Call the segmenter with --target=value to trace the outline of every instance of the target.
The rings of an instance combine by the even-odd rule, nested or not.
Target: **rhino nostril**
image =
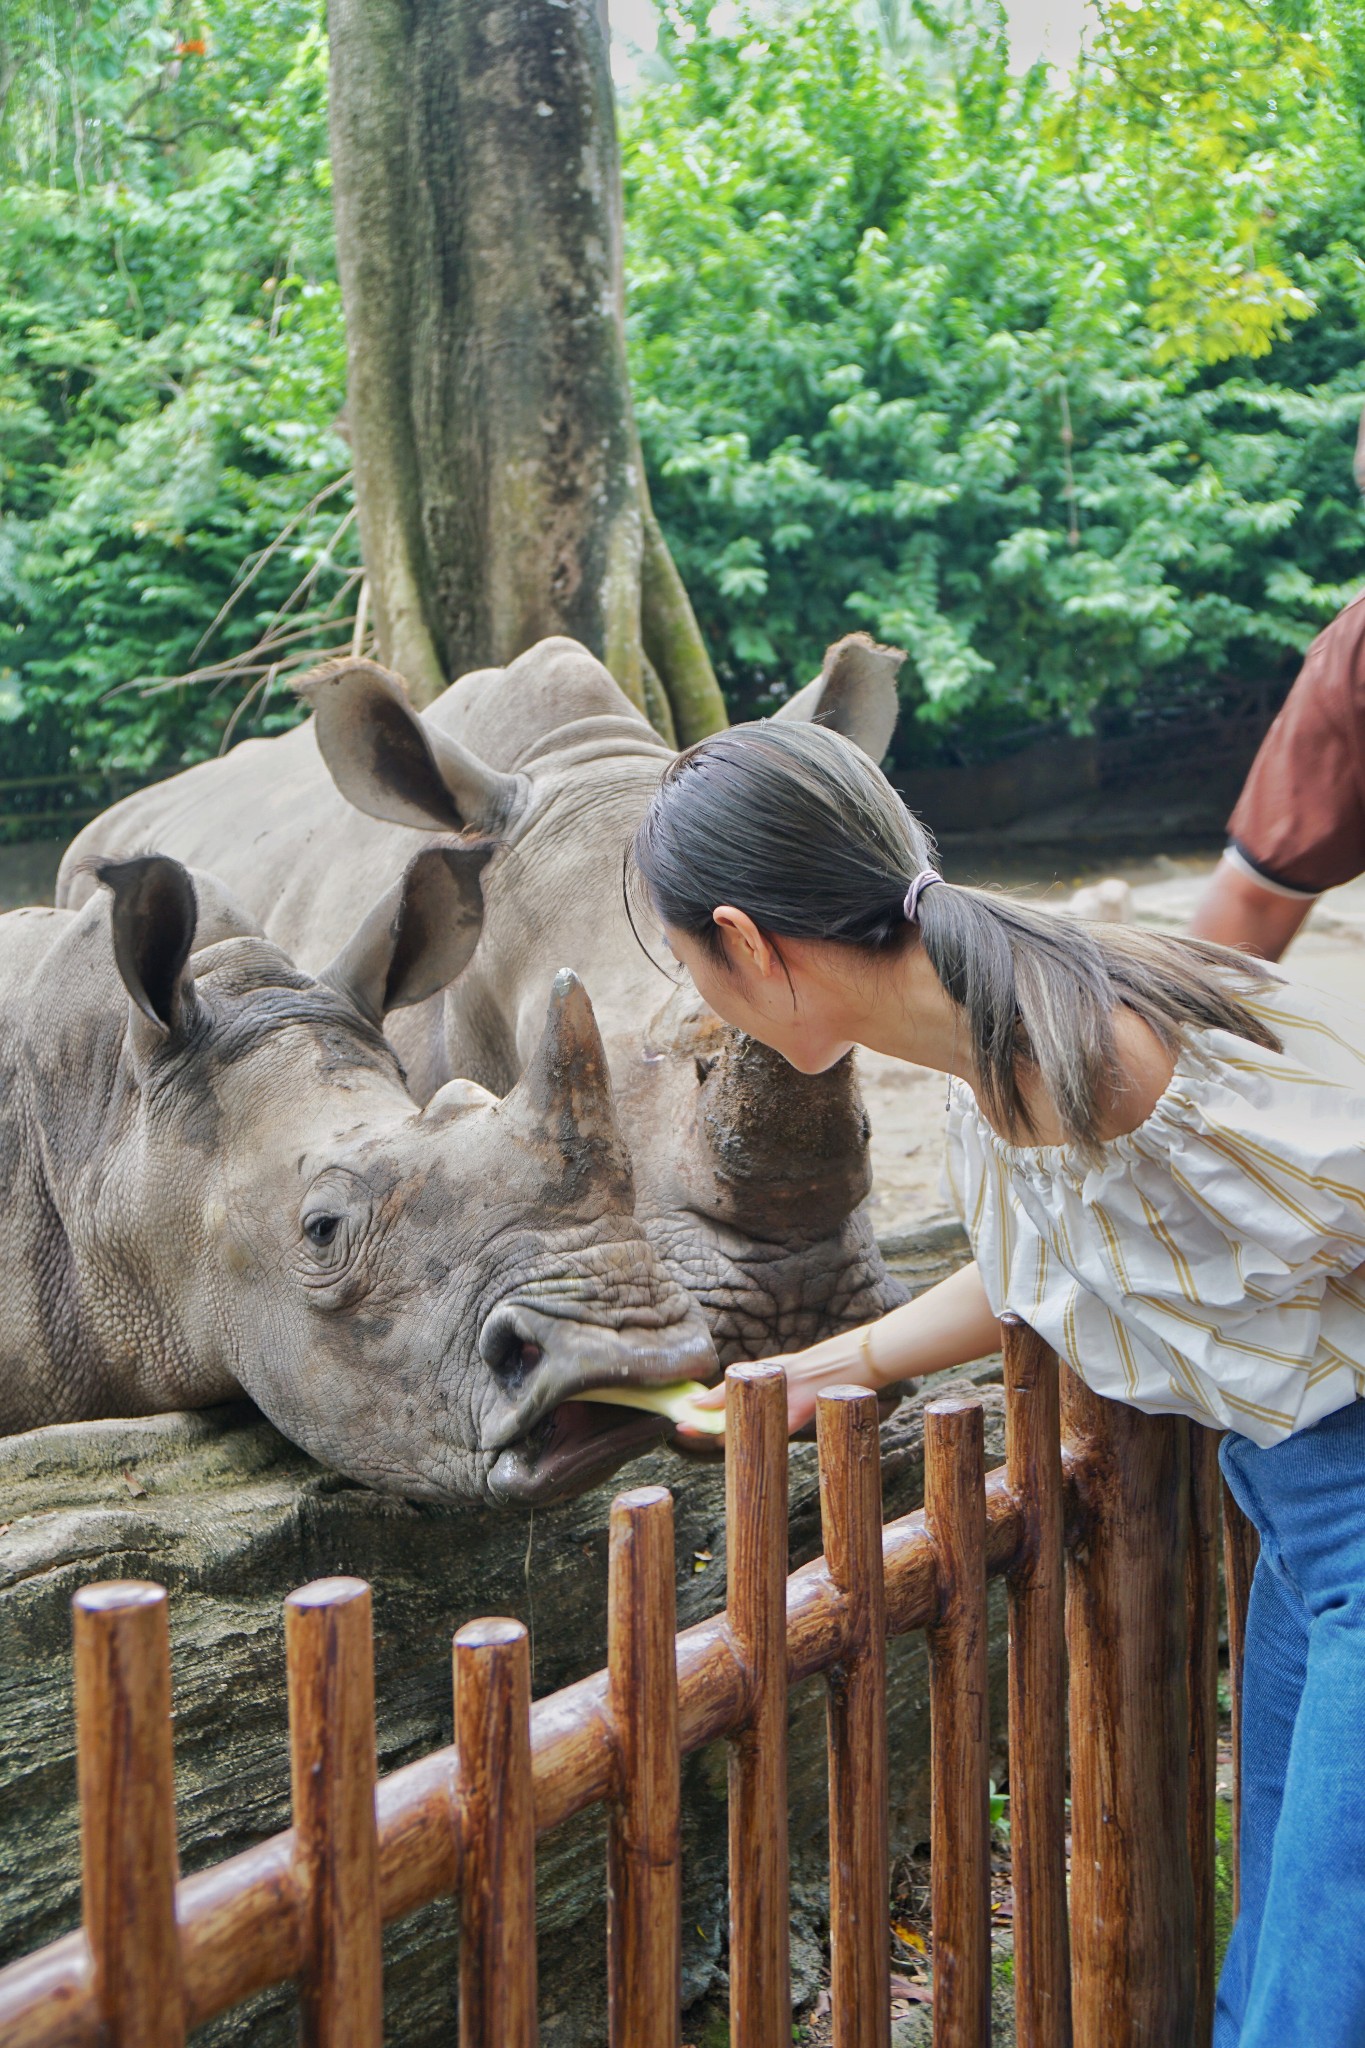
[[[505,1305],[493,1313],[484,1324],[479,1341],[480,1356],[506,1392],[515,1393],[540,1365],[544,1356],[544,1346],[527,1329],[522,1314],[514,1307]]]
[[[494,1373],[510,1392],[520,1388],[539,1364],[543,1356],[542,1346],[534,1342],[520,1339],[512,1332],[510,1339],[491,1363]]]
[[[717,1055],[698,1057],[695,1061],[695,1072],[699,1084],[704,1085],[709,1078],[717,1063]]]

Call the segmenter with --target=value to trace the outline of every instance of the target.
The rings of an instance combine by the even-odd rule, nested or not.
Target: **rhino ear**
[[[895,679],[906,657],[903,650],[879,646],[866,634],[853,634],[837,642],[828,649],[820,676],[792,697],[774,716],[778,719],[814,722],[830,727],[860,747],[876,763],[884,757],[900,711]]]
[[[422,1123],[429,1128],[447,1125],[456,1121],[474,1111],[495,1107],[500,1099],[480,1084],[465,1078],[455,1078],[441,1086],[422,1109]]]
[[[427,831],[458,832],[469,826],[487,834],[504,828],[523,800],[524,779],[491,769],[480,758],[428,724],[414,711],[400,678],[375,663],[357,658],[328,663],[296,686],[314,711],[317,746],[338,790],[357,809],[379,819]]]
[[[198,914],[196,894],[190,873],[175,859],[155,854],[123,859],[95,858],[89,870],[111,893],[111,931],[115,963],[131,1000],[142,1016],[164,1036],[183,1029],[195,1006],[194,983],[186,968],[194,940]]]
[[[319,978],[344,996],[377,1025],[391,1009],[421,1002],[455,980],[473,955],[483,926],[482,871],[495,848],[487,843],[427,847],[412,860],[399,882],[379,900],[351,939]]]

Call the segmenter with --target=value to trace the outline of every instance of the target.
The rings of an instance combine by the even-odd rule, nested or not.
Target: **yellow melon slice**
[[[571,1397],[577,1400],[620,1405],[659,1413],[676,1423],[705,1434],[720,1435],[725,1431],[724,1409],[699,1409],[694,1406],[697,1397],[708,1391],[701,1383],[691,1380],[682,1381],[652,1386],[629,1384],[598,1387],[581,1391]]]

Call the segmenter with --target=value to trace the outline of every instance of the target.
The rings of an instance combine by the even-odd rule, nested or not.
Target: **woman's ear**
[[[719,930],[727,959],[731,967],[742,973],[756,975],[763,980],[779,971],[779,963],[773,946],[747,913],[733,906],[721,905],[713,911],[713,922]]]

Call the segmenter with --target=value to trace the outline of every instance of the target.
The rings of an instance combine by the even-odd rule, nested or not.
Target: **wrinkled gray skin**
[[[443,994],[389,1027],[419,1101],[457,1073],[505,1091],[530,1059],[553,969],[568,964],[591,989],[635,1173],[637,1213],[672,1274],[701,1302],[723,1360],[792,1349],[876,1315],[902,1297],[880,1260],[863,1202],[870,1184],[868,1129],[850,1059],[826,1076],[800,1077],[773,1053],[719,1023],[688,984],[671,992],[657,933],[644,931],[656,958],[642,951],[627,918],[621,880],[627,844],[671,753],[598,662],[575,641],[548,639],[506,668],[467,675],[418,718],[395,677],[365,661],[335,663],[308,687],[316,718],[284,737],[242,744],[225,757],[125,799],[80,834],[60,876],[58,902],[80,900],[79,858],[153,843],[222,875],[273,936],[307,965],[321,966],[365,899],[396,874],[424,835],[472,830],[497,844],[484,882],[485,929],[469,966]],[[830,649],[822,676],[784,706],[782,716],[821,718],[880,759],[895,723],[898,655],[856,635]]]
[[[157,855],[100,864],[102,886],[80,911],[19,910],[0,919],[0,1208],[7,1252],[0,1301],[0,1433],[68,1420],[209,1405],[246,1391],[285,1434],[321,1460],[362,1481],[410,1496],[525,1504],[576,1490],[630,1456],[664,1425],[572,1399],[586,1385],[711,1375],[715,1355],[696,1308],[664,1272],[632,1214],[633,1192],[591,1007],[573,975],[557,978],[540,1041],[505,1101],[457,1079],[418,1109],[380,1025],[386,1010],[425,998],[462,965],[479,933],[481,851],[450,847],[425,849],[317,981],[301,973],[214,881]]]

